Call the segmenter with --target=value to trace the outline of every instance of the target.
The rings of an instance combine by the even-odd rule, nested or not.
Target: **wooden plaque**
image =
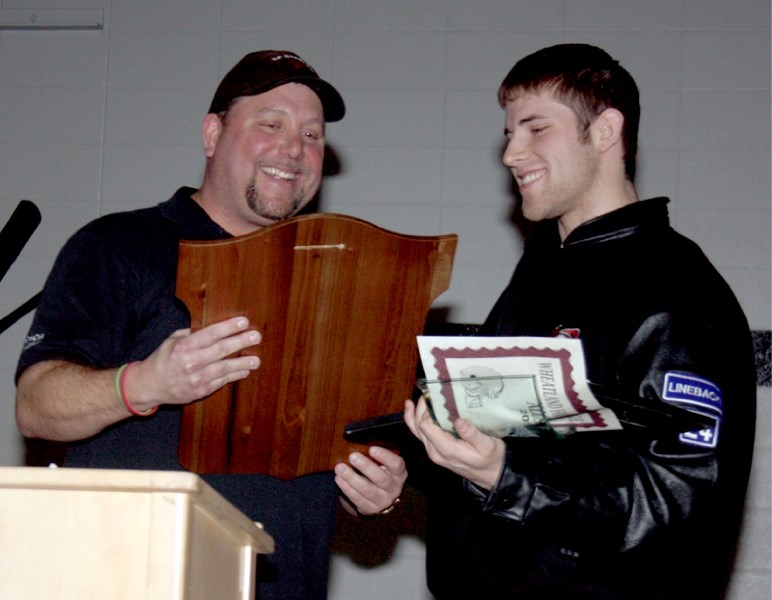
[[[214,394],[183,409],[179,454],[181,465],[196,473],[264,473],[286,479],[331,468],[357,447],[343,439],[343,426],[348,422],[402,410],[404,400],[412,395],[417,365],[416,336],[422,333],[430,304],[449,286],[457,235],[415,236],[393,233],[351,216],[328,214],[298,216],[248,235],[222,241],[180,243],[177,295],[188,306],[193,330],[232,316],[245,315],[262,335],[262,342],[251,351],[260,356],[261,367],[244,380],[224,386]]]

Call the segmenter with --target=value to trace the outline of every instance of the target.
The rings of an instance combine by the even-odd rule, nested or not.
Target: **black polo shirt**
[[[171,199],[154,207],[103,216],[83,227],[71,237],[61,251],[48,278],[19,361],[16,378],[30,365],[47,360],[64,360],[95,368],[111,368],[148,357],[173,331],[189,327],[190,319],[185,307],[175,296],[179,240],[213,240],[231,237],[190,197],[197,190],[182,187]],[[330,472],[303,477],[287,482],[261,475],[205,476],[206,480],[253,520],[261,521],[276,541],[277,551],[260,567],[260,599],[325,598],[326,592],[330,543],[335,520],[338,492]],[[115,424],[92,438],[69,444],[65,466],[111,469],[183,470],[177,459],[181,408],[163,405],[155,415],[146,419],[130,418]]]

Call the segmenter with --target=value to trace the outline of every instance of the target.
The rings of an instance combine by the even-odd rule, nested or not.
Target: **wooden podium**
[[[0,467],[0,598],[24,600],[117,600],[254,600],[256,554],[273,552],[273,539],[195,474],[175,472],[24,467]]]
[[[332,468],[337,461],[344,461],[353,449],[363,450],[344,439],[343,428],[348,422],[401,411],[414,388],[418,358],[416,336],[423,332],[430,304],[449,286],[457,235],[419,236],[394,233],[348,215],[316,214],[292,218],[248,235],[222,241],[180,243],[176,294],[188,306],[193,330],[232,316],[245,315],[262,335],[262,342],[252,351],[260,357],[261,367],[241,381],[223,387],[208,398],[184,407],[180,437],[180,463],[195,473],[263,473],[286,479]]]

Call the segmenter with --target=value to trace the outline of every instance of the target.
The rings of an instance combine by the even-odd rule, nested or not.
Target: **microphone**
[[[40,223],[41,219],[41,213],[35,204],[28,200],[21,200],[6,224],[0,232],[0,280],[4,277],[10,267],[16,259]]]

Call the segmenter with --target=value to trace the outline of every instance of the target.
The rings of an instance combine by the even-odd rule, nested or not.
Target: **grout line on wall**
[[[107,99],[109,80],[110,50],[110,28],[111,6],[112,0],[107,0],[105,11],[103,29],[104,35],[105,55],[103,85],[102,102],[102,117],[100,127],[100,146],[98,162],[99,164],[99,181],[96,211],[98,216],[102,215],[103,207],[104,185],[104,163],[106,139],[107,105]]]

